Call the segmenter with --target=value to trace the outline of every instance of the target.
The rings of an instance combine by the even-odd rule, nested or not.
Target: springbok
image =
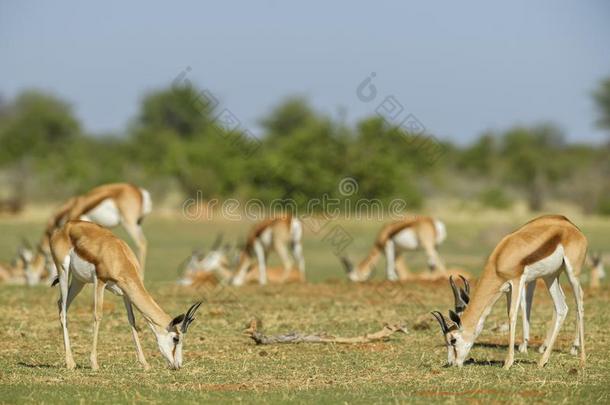
[[[145,370],[149,368],[140,344],[133,311],[132,304],[141,312],[155,336],[160,351],[172,369],[179,369],[182,365],[182,351],[184,336],[201,302],[194,304],[186,313],[173,318],[161,309],[145,288],[141,279],[138,261],[126,243],[112,234],[108,229],[87,221],[70,221],[53,233],[50,242],[52,256],[58,270],[58,280],[60,288],[60,298],[58,302],[60,321],[63,332],[66,365],[68,369],[74,369],[76,365],[73,358],[67,326],[67,312],[71,303],[87,283],[92,283],[94,287],[93,297],[94,311],[93,343],[90,358],[92,370],[98,369],[97,354],[97,345],[99,326],[102,316],[104,290],[107,289],[123,298],[139,362]]]
[[[585,261],[587,249],[587,240],[580,230],[564,216],[556,215],[548,215],[534,219],[501,240],[489,257],[474,292],[461,316],[451,309],[448,314],[452,322],[450,326],[439,311],[432,312],[440,325],[448,351],[448,364],[462,366],[466,357],[483,327],[485,319],[489,314],[493,305],[502,294],[507,293],[507,300],[509,324],[509,339],[508,352],[504,365],[505,369],[511,368],[514,360],[515,331],[519,306],[528,283],[534,284],[537,279],[543,279],[553,301],[554,307],[553,321],[546,335],[547,346],[538,364],[542,367],[547,364],[555,341],[568,309],[559,279],[562,269],[566,272],[575,297],[577,309],[577,324],[580,352],[580,364],[583,368],[585,364],[583,293],[577,276]]]
[[[137,246],[138,256],[142,271],[142,277],[144,276],[147,242],[141,227],[144,217],[152,211],[152,201],[148,191],[128,183],[117,183],[103,185],[95,188],[83,195],[71,198],[56,211],[49,220],[36,254],[28,264],[29,279],[35,284],[44,277],[46,271],[50,279],[54,279],[56,270],[52,265],[50,269],[45,268],[45,264],[53,261],[46,260],[49,253],[49,239],[54,231],[70,220],[79,219],[96,223],[107,228],[113,228],[121,224]]]
[[[440,221],[427,216],[418,216],[411,218],[387,224],[381,229],[367,257],[360,262],[358,266],[354,266],[348,258],[344,257],[342,259],[350,280],[356,282],[366,281],[371,277],[374,267],[383,252],[386,258],[386,274],[389,281],[404,280],[409,279],[409,272],[405,265],[400,260],[401,254],[405,251],[415,250],[423,248],[427,256],[429,269],[433,270],[437,269],[442,273],[446,273],[446,268],[437,251],[436,247],[444,241],[447,235],[445,225]]]
[[[186,260],[185,270],[183,276],[179,281],[179,284],[188,286],[199,287],[205,285],[230,284],[235,275],[234,270],[236,261],[231,258],[235,255],[230,248],[226,246],[222,248],[214,247],[205,255],[199,252],[194,251],[190,258]],[[283,284],[300,282],[304,282],[303,274],[297,268],[293,267],[287,276],[283,267],[266,267],[268,284]],[[253,264],[247,273],[245,279],[244,284],[251,284],[258,283],[260,278],[260,272],[257,264]]]
[[[303,228],[300,220],[289,215],[285,215],[262,221],[254,226],[248,236],[245,245],[240,254],[235,275],[231,281],[231,285],[240,286],[245,283],[248,271],[256,264],[259,271],[259,284],[264,285],[268,283],[267,267],[266,263],[269,252],[273,249],[280,257],[284,270],[284,279],[288,278],[294,265],[293,257],[295,261],[303,279],[305,279],[305,261],[303,255],[302,242]]]

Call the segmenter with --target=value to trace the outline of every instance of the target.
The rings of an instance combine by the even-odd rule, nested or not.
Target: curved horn
[[[345,269],[348,274],[352,272],[353,270],[353,265],[351,261],[345,256],[342,256],[340,259]]]
[[[221,246],[223,238],[223,233],[219,233],[216,238],[216,239],[212,245],[211,249],[212,251],[216,250]]]
[[[465,291],[468,296],[470,295],[470,285],[467,279],[462,275],[458,276],[461,278],[463,282],[465,287]]]
[[[189,326],[195,318],[194,315],[202,303],[202,301],[199,302],[194,304],[189,308],[189,309],[185,315],[181,325],[181,331],[184,333],[188,332],[187,331]]]
[[[444,317],[439,311],[432,311],[431,313],[436,319],[439,323],[443,334],[446,334],[448,331],[448,327]]]
[[[462,313],[465,309],[467,305],[468,304],[464,301],[459,289],[458,288],[454,281],[452,276],[450,276],[449,279],[450,285],[453,293],[454,299],[454,304],[455,312],[460,313]]]

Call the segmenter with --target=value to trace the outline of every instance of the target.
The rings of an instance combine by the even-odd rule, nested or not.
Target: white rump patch
[[[152,200],[150,194],[146,189],[140,188],[140,190],[142,197],[142,216],[149,215],[152,211]]]
[[[438,220],[434,220],[434,224],[436,232],[436,245],[440,245],[446,238],[447,236],[446,228],[444,223]]]
[[[80,217],[81,220],[92,222],[96,223],[104,227],[110,228],[118,226],[121,221],[120,213],[114,199],[108,198],[99,203],[99,204],[85,214]]]

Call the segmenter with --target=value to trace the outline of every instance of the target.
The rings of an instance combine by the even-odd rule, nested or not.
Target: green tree
[[[501,152],[505,159],[504,177],[509,181],[523,188],[526,194],[530,209],[539,211],[543,208],[545,199],[549,191],[549,186],[557,182],[569,170],[562,163],[560,157],[564,144],[564,137],[560,130],[548,123],[530,128],[522,127],[515,127],[505,133],[502,140],[502,148]]]
[[[599,112],[599,117],[597,123],[602,128],[610,131],[610,77],[602,81],[598,89],[594,92],[593,96],[598,108]]]

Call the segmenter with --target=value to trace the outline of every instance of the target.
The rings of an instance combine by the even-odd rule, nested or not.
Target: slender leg
[[[436,249],[433,244],[427,244],[423,246],[428,259],[428,266],[430,271],[433,271],[437,269],[442,273],[446,272],[445,266],[443,262],[440,258]]]
[[[293,262],[291,258],[288,250],[286,246],[283,242],[279,240],[274,240],[274,247],[279,256],[282,262],[284,270],[283,277],[283,282],[287,279],[293,267]]]
[[[523,333],[523,341],[519,347],[519,352],[523,353],[527,353],[527,349],[529,341],[530,335],[530,320],[533,298],[536,286],[536,281],[527,284],[525,290],[525,294],[522,294],[521,298],[522,298],[521,302]]]
[[[248,270],[250,269],[251,263],[249,256],[243,259],[240,263],[239,268],[236,275],[235,275],[231,281],[231,284],[235,286],[240,286],[244,284]]]
[[[564,260],[566,272],[574,295],[577,308],[577,312],[576,316],[577,322],[577,336],[579,343],[579,347],[572,348],[572,351],[580,352],[580,366],[584,367],[586,358],[584,340],[584,315],[583,292],[571,262],[566,256]]]
[[[542,357],[538,363],[539,367],[544,367],[548,362],[552,349],[560,328],[564,321],[568,311],[568,308],[565,301],[565,296],[559,282],[558,274],[544,279],[545,282],[553,301],[554,307],[553,320],[548,332],[546,340],[547,346]]]
[[[305,263],[302,244],[300,240],[296,240],[293,242],[293,246],[292,248],[294,257],[297,262],[298,268],[301,275],[302,282],[303,281],[305,281]]]
[[[99,329],[99,325],[101,321],[103,314],[103,307],[104,291],[106,283],[96,278],[94,280],[94,317],[93,338],[93,342],[90,357],[91,366],[93,370],[98,370],[99,366],[97,360],[97,346]]]
[[[266,261],[265,255],[264,248],[261,242],[257,239],[254,243],[254,249],[257,256],[258,265],[259,273],[259,284],[263,285],[267,284]]]
[[[145,370],[148,370],[150,367],[146,360],[140,343],[138,334],[135,322],[135,318],[131,302],[127,296],[123,294],[123,299],[126,310],[129,323],[131,328],[132,336],[136,349],[137,358],[140,363]]]
[[[385,245],[386,264],[386,268],[387,280],[394,281],[398,280],[398,276],[395,269],[395,248],[393,240],[388,240]]]
[[[59,276],[60,298],[58,302],[60,322],[62,328],[65,351],[65,358],[67,369],[74,369],[76,365],[73,358],[67,325],[67,319],[68,299],[69,293],[68,289],[69,275],[70,257],[68,254],[61,265],[61,269],[59,272]]]
[[[404,254],[397,253],[395,259],[395,266],[397,274],[398,274],[399,280],[405,280],[409,279],[410,271],[404,259]]]
[[[508,354],[504,364],[504,369],[509,369],[512,365],[514,361],[515,343],[515,335],[518,312],[520,301],[520,297],[524,289],[524,278],[516,279],[511,282],[510,297],[508,300],[509,334]]]
[[[122,224],[132,240],[136,243],[138,250],[138,259],[140,264],[141,272],[141,278],[144,279],[145,268],[145,264],[147,252],[147,241],[142,230],[141,226],[136,223],[131,223],[125,222]]]

